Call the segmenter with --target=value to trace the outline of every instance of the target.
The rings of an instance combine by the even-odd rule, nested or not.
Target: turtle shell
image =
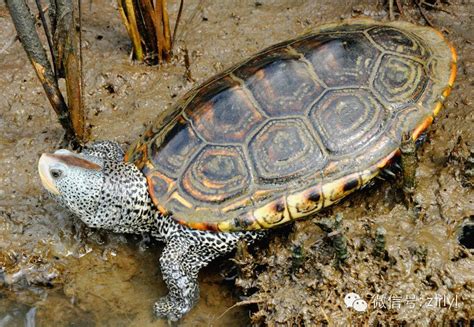
[[[414,140],[431,124],[451,90],[456,74],[456,54],[449,42],[436,30],[403,22],[382,23],[371,20],[356,20],[350,22],[326,25],[309,34],[273,46],[236,65],[191,91],[175,106],[162,115],[127,152],[126,160],[134,162],[147,177],[150,194],[156,206],[164,215],[196,229],[222,231],[249,230],[274,227],[313,213],[338,201],[366,184],[380,172],[399,151],[402,136],[410,132]]]

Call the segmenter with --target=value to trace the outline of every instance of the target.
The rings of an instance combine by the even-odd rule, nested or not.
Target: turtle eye
[[[56,179],[60,178],[63,174],[63,171],[59,169],[51,169],[50,171],[50,175],[55,179]]]

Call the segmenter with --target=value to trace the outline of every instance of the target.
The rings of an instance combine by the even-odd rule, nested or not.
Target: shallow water
[[[119,326],[166,325],[153,319],[151,309],[153,302],[167,292],[160,275],[158,261],[161,245],[144,236],[125,236],[89,229],[46,196],[37,177],[36,166],[40,154],[56,149],[63,133],[19,42],[15,43],[0,55],[1,79],[0,122],[0,189],[0,326],[34,325]],[[125,147],[139,135],[150,121],[192,87],[218,72],[266,46],[298,35],[321,23],[363,14],[386,19],[386,12],[378,1],[338,1],[321,3],[314,1],[190,1],[186,4],[174,62],[160,67],[148,67],[129,61],[130,45],[113,1],[94,1],[84,8],[83,18],[85,99],[91,140],[110,139],[118,141]],[[343,203],[337,210],[343,210],[347,217],[367,216],[363,222],[349,219],[347,228],[355,231],[354,242],[362,238],[357,232],[375,221],[381,222],[391,235],[389,249],[405,248],[414,237],[428,243],[438,242],[431,253],[434,265],[444,265],[450,269],[459,269],[456,285],[473,285],[473,280],[463,276],[473,264],[470,258],[456,266],[448,266],[455,248],[455,229],[464,218],[474,215],[472,188],[461,186],[463,160],[468,147],[473,145],[472,85],[474,73],[473,64],[472,6],[458,2],[448,8],[457,15],[457,20],[447,13],[430,12],[441,26],[445,26],[459,51],[461,64],[458,82],[438,125],[429,133],[430,140],[421,153],[419,198],[429,219],[413,236],[410,225],[399,224],[394,218],[400,215],[387,185],[380,185],[366,195],[358,195]],[[197,307],[180,322],[183,326],[210,325],[246,325],[250,323],[248,308],[244,306],[229,309],[239,300],[231,283],[224,280],[236,274],[229,258],[223,258],[203,271],[200,276],[201,299]],[[263,303],[259,307],[266,323],[289,319],[296,313],[284,306],[285,297],[299,304],[301,294],[294,293],[308,285],[304,278],[288,289],[277,265],[267,265],[261,276],[268,281],[260,285],[282,309],[277,315]],[[3,3],[0,3],[0,49],[12,38],[14,30]],[[338,312],[337,306],[326,303],[322,306],[331,319],[347,321],[347,312]],[[274,253],[289,255],[286,238],[271,238]],[[187,80],[182,50],[185,46],[190,53],[192,82]],[[461,137],[459,161],[447,160]],[[418,315],[404,312],[397,321],[419,319]],[[309,242],[320,242],[322,236],[310,229],[313,233]],[[176,15],[178,3],[170,0],[170,13]],[[383,206],[374,206],[375,199],[386,199]],[[336,283],[340,277],[327,273]],[[450,240],[447,247],[443,242],[447,234]],[[279,260],[288,261],[288,256],[279,256]],[[452,171],[445,167],[449,164],[455,166]],[[439,174],[437,182],[430,177]],[[444,223],[438,219],[444,213]]]

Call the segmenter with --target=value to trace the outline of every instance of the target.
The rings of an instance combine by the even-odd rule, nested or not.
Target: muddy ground
[[[418,185],[415,198],[420,205],[419,217],[415,219],[404,207],[394,181],[382,181],[309,220],[281,229],[264,241],[237,256],[238,266],[225,257],[201,272],[201,299],[197,307],[179,323],[184,326],[234,326],[288,323],[342,325],[439,325],[443,322],[474,320],[474,263],[472,253],[457,242],[460,226],[474,217],[474,193],[468,156],[474,147],[473,128],[474,43],[473,4],[469,1],[429,1],[442,6],[440,10],[424,10],[430,21],[444,31],[459,53],[459,72],[456,85],[444,109],[428,134],[428,140],[419,152]],[[146,236],[119,235],[89,229],[46,196],[37,177],[36,165],[40,154],[57,148],[63,133],[19,42],[9,45],[15,33],[4,4],[0,1],[0,136],[0,262],[0,326],[32,325],[45,326],[166,326],[163,322],[154,320],[151,313],[152,302],[167,293],[157,264],[161,246]],[[125,147],[143,131],[146,125],[187,91],[209,77],[264,47],[302,33],[321,23],[363,15],[388,20],[387,6],[379,1],[190,1],[186,4],[174,62],[160,67],[149,67],[129,61],[130,45],[113,1],[89,1],[83,8],[85,99],[91,140],[110,139],[118,141]],[[343,234],[347,238],[349,255],[346,264],[336,265],[334,248],[314,222],[324,217],[332,217],[339,213],[343,215]],[[344,295],[354,291],[369,303],[368,311],[360,313],[344,305]],[[427,24],[411,1],[402,1],[406,20]],[[379,226],[386,230],[385,249],[380,256],[373,256],[375,232]],[[188,48],[191,61],[190,71],[193,81],[188,81],[182,48]],[[169,1],[173,18],[178,8],[177,1]],[[440,300],[429,302],[438,295]]]

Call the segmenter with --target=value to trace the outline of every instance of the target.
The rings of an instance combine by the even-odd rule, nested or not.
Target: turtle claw
[[[417,165],[416,148],[416,141],[412,139],[410,132],[403,135],[401,144],[400,148],[401,156],[401,165],[403,173],[403,186],[405,190],[411,190],[415,188],[416,181],[415,177]]]
[[[403,179],[401,187],[404,195],[404,200],[406,207],[415,215],[413,216],[418,216],[416,208],[417,206],[416,202],[414,198],[416,185],[416,170],[418,164],[416,154],[416,141],[412,139],[411,134],[409,133],[405,133],[402,138],[400,149],[401,153],[401,164],[403,175]]]

